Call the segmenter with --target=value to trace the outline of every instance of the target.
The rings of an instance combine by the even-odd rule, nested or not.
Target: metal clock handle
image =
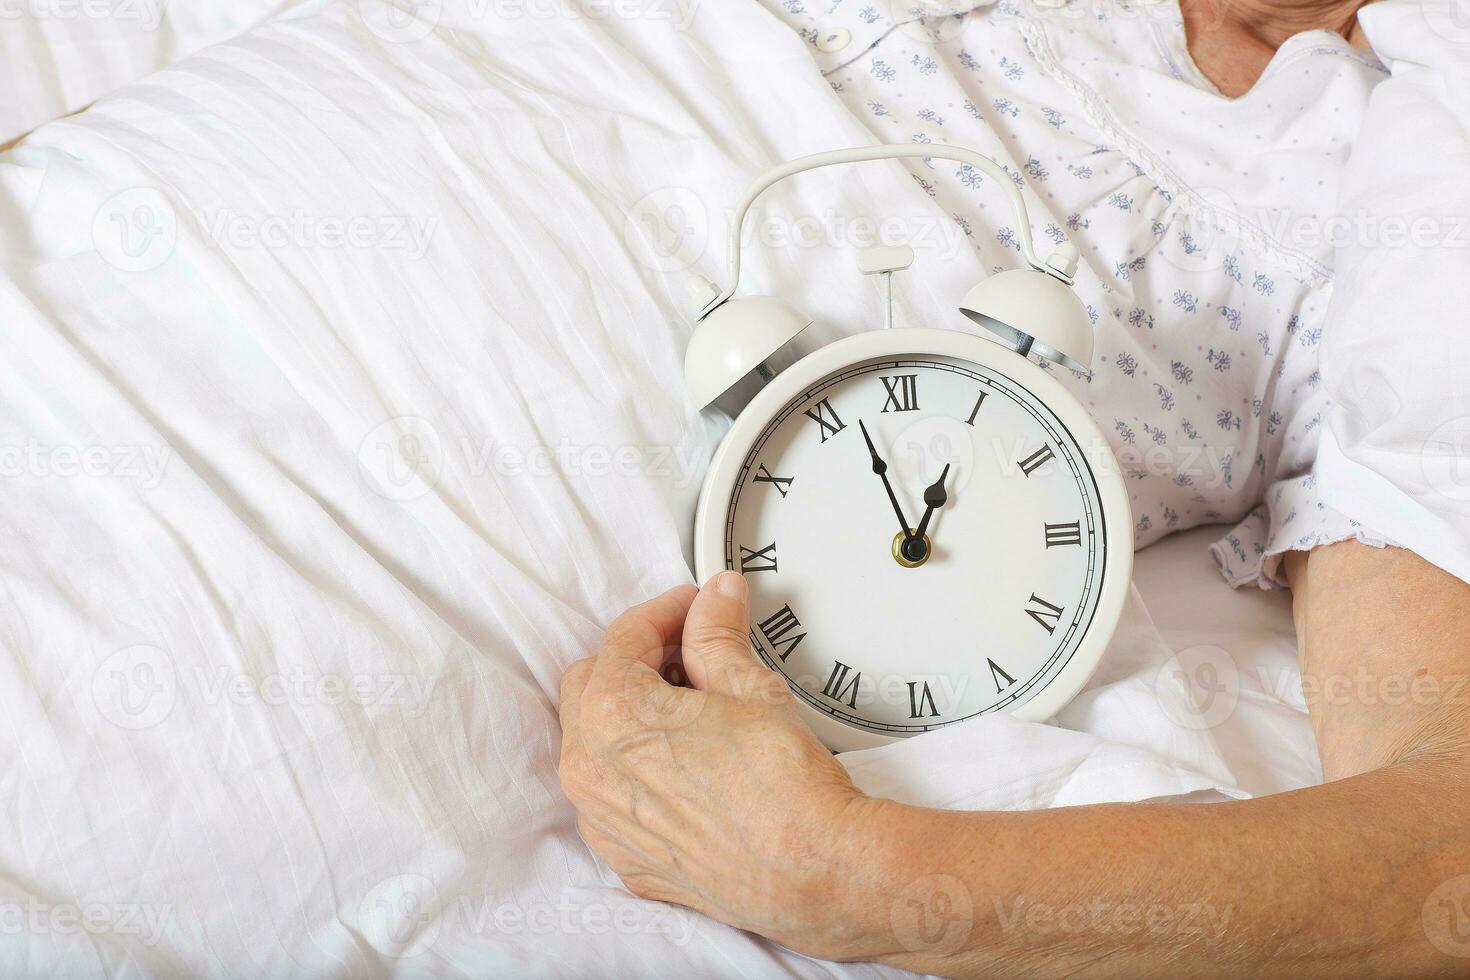
[[[1030,230],[1029,217],[1023,197],[1007,171],[990,159],[974,151],[944,144],[915,144],[917,145],[856,147],[824,152],[798,158],[770,169],[756,179],[735,210],[729,233],[727,284],[716,296],[705,304],[698,316],[703,318],[733,296],[740,278],[743,221],[749,209],[760,194],[777,182],[799,173],[833,165],[895,159],[930,158],[948,159],[970,165],[992,176],[1008,195],[1017,220],[1017,233],[1022,256],[1033,269],[1043,272],[1052,272],[1050,268],[1036,257]]]

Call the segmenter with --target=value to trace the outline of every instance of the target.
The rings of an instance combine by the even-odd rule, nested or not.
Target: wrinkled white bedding
[[[124,83],[140,78],[208,45],[228,39],[290,8],[297,0],[194,0],[168,3],[164,0],[7,0],[0,8],[0,133],[0,146],[41,124],[80,109]]]
[[[703,461],[723,427],[694,413],[683,388],[684,262],[714,275],[724,209],[752,175],[779,158],[867,141],[792,36],[752,4],[708,5],[694,21],[482,18],[469,3],[433,5],[441,30],[423,33],[363,0],[260,28],[127,87],[80,116],[45,126],[0,161],[0,494],[0,759],[1,975],[663,976],[880,975],[875,967],[819,964],[692,914],[633,899],[581,844],[555,775],[557,679],[622,608],[688,578],[689,533]],[[863,787],[936,806],[1027,807],[1172,797],[1218,800],[1297,787],[1319,779],[1282,597],[1230,593],[1202,555],[1209,532],[1140,555],[1137,599],[1099,676],[1053,727],[994,719],[844,758]],[[795,296],[833,331],[873,322],[877,302],[851,284],[851,252],[787,247],[751,256],[748,281]],[[787,186],[771,207],[875,216],[934,207],[898,166]],[[966,253],[905,283],[909,306],[936,323],[981,271]]]

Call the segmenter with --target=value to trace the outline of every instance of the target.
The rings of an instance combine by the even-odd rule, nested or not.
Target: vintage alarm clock
[[[1130,580],[1133,546],[1129,504],[1114,456],[1085,407],[1031,357],[1083,373],[1092,356],[1092,322],[1071,287],[1078,252],[1064,243],[1043,264],[1033,252],[1024,200],[1008,174],[987,157],[960,148],[927,144],[857,148],[818,154],[780,165],[755,181],[734,213],[729,242],[727,287],[696,281],[702,306],[686,357],[686,379],[701,409],[716,403],[737,414],[714,455],[698,503],[694,541],[699,581],[724,568],[742,571],[750,587],[750,640],[759,658],[786,679],[813,730],[835,751],[867,748],[997,711],[1030,720],[1047,720],[1077,694],[1094,670],[1117,624]],[[753,201],[769,186],[793,174],[830,165],[908,157],[951,159],[987,172],[1010,197],[1026,268],[1000,272],[972,288],[958,307],[982,335],[935,327],[893,329],[890,302],[885,329],[858,333],[822,347],[778,371],[786,346],[812,322],[774,295],[733,298],[740,275],[741,224]],[[912,262],[912,250],[899,246],[865,251],[861,271],[882,275],[886,297],[892,274]]]

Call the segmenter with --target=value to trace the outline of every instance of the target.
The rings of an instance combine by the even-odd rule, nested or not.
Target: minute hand
[[[873,472],[880,476],[895,513],[899,521],[906,541],[913,535],[908,524],[886,474],[887,470],[887,464],[878,454],[862,420],[860,418],[859,425],[870,453]]]

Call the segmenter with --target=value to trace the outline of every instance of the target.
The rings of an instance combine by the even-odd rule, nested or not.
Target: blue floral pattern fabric
[[[1069,239],[1084,255],[1077,286],[1097,329],[1092,371],[1086,379],[1052,369],[1090,409],[1110,439],[1128,480],[1138,548],[1177,530],[1208,524],[1232,525],[1211,551],[1230,584],[1281,587],[1280,555],[1349,537],[1382,546],[1384,539],[1318,500],[1311,468],[1327,403],[1317,357],[1331,285],[1331,237],[1322,233],[1333,210],[1337,179],[1372,88],[1386,76],[1381,65],[1326,31],[1299,35],[1282,48],[1255,89],[1239,100],[1224,99],[1189,60],[1179,10],[1174,0],[1148,4],[1074,0],[1061,6],[933,0],[911,6],[846,0],[762,0],[807,41],[818,69],[879,142],[956,143],[990,155],[1024,188],[1039,248]],[[996,271],[1013,265],[1018,235],[974,168],[930,159],[920,185],[949,211],[987,267]]]

